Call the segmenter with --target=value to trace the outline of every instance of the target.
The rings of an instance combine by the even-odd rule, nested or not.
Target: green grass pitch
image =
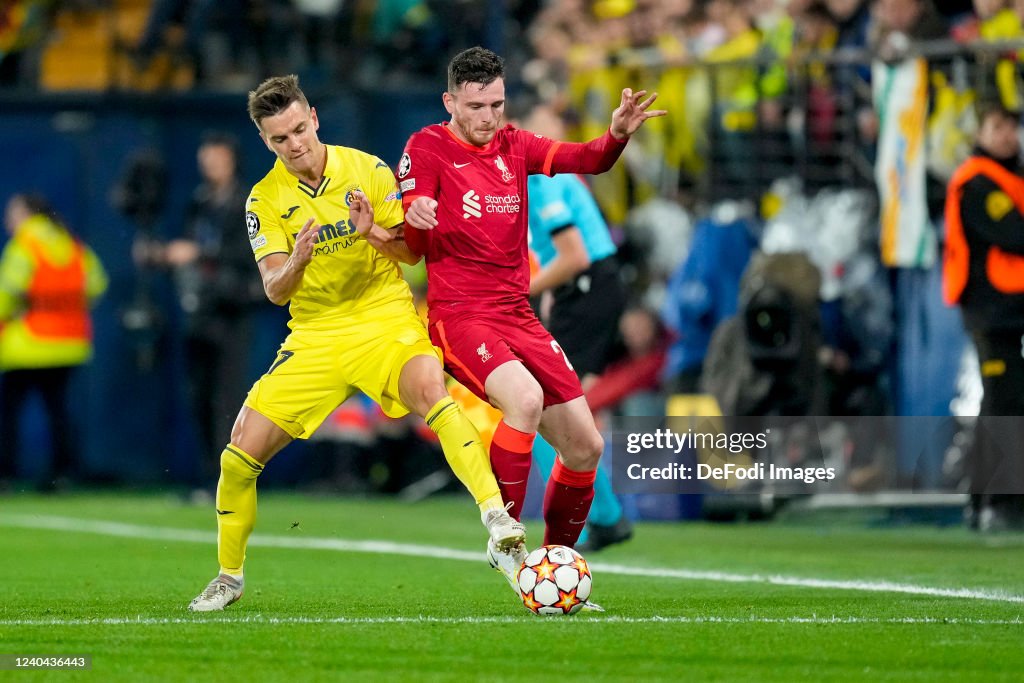
[[[483,558],[484,532],[467,498],[439,498],[416,504],[377,499],[340,499],[269,493],[261,496],[258,525],[248,554],[246,596],[221,614],[191,614],[184,607],[216,572],[213,509],[183,505],[170,495],[8,496],[0,499],[0,655],[92,655],[93,671],[0,672],[4,679],[136,681],[530,680],[717,680],[728,681],[855,680],[977,681],[1022,680],[1024,652],[1024,535],[979,536],[963,530],[928,527],[873,528],[863,522],[789,519],[765,524],[640,524],[633,542],[589,557],[595,577],[594,597],[608,612],[547,619],[531,616]],[[530,524],[531,547],[539,544],[541,526]]]

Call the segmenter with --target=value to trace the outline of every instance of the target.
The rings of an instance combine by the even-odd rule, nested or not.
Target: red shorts
[[[515,309],[484,313],[468,313],[429,322],[429,332],[432,343],[443,350],[446,370],[461,383],[483,400],[488,400],[484,387],[488,376],[494,369],[508,361],[520,361],[539,383],[544,393],[544,407],[564,403],[584,395],[577,375],[558,344],[526,304]]]

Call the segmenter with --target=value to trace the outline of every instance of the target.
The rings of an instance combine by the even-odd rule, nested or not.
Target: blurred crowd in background
[[[609,426],[620,415],[664,415],[669,395],[712,396],[727,415],[976,415],[981,381],[957,312],[941,305],[938,270],[945,182],[971,149],[977,101],[996,99],[1012,109],[1019,105],[1024,33],[1024,3],[1019,0],[526,0],[75,0],[0,0],[0,87],[11,93],[244,91],[269,74],[298,72],[309,90],[375,92],[414,87],[441,90],[448,58],[464,47],[482,43],[507,57],[510,98],[527,91],[556,106],[575,140],[600,136],[624,86],[654,89],[669,116],[649,122],[612,171],[589,182],[615,234],[631,303],[620,323],[621,349],[596,398]],[[959,433],[938,446],[882,465],[870,459],[857,463],[854,489],[961,487],[963,444]],[[366,403],[350,402],[324,427],[324,441],[354,443],[358,448],[406,437]],[[387,455],[380,468],[367,464],[357,478],[393,488],[421,480],[420,473],[399,475],[401,456]],[[351,481],[354,461],[328,457],[323,481]],[[408,453],[409,444],[376,452]],[[412,270],[408,279],[422,285],[422,273]]]

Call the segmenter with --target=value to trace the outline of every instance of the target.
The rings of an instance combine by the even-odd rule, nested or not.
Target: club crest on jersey
[[[398,168],[398,177],[403,178],[408,175],[411,170],[411,159],[408,153],[404,153],[401,158]]]
[[[248,236],[250,240],[254,239],[260,231],[260,223],[259,218],[256,213],[249,211],[246,214],[246,223]]]
[[[505,162],[501,156],[495,158],[495,163],[499,171],[501,172],[503,181],[509,182],[515,178],[514,174],[509,170]]]
[[[357,187],[350,189],[345,193],[344,200],[346,206],[350,207],[353,200],[353,193],[361,190]]]
[[[486,347],[486,343],[482,343],[476,350],[480,357],[481,362],[486,362],[492,358],[492,354],[488,351]]]

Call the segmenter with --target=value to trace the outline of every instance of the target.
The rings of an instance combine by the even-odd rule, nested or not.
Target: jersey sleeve
[[[257,186],[251,193],[246,202],[245,223],[250,244],[257,262],[269,255],[275,253],[290,254],[292,250],[291,243],[285,230],[268,196]]]
[[[538,174],[551,175],[551,165],[554,155],[561,143],[538,134],[523,130],[516,129],[515,133],[518,139],[518,144],[522,146],[529,174]]]
[[[439,158],[437,152],[431,148],[425,134],[417,133],[410,138],[400,161],[396,176],[402,196],[403,205],[407,208],[414,198],[422,196],[437,199],[440,185],[440,170],[438,162]]]
[[[373,158],[374,166],[369,175],[366,192],[368,199],[373,207],[375,223],[384,228],[392,228],[404,222],[404,212],[402,202],[402,194],[399,189],[394,175],[388,165],[379,159]]]

